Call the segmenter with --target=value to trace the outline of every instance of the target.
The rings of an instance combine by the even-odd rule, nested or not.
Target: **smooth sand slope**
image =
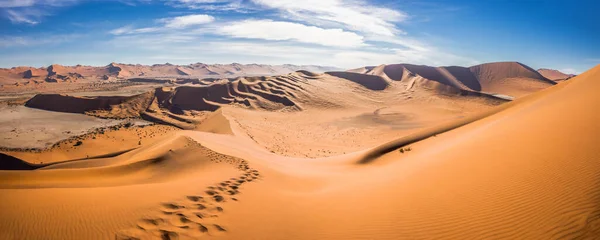
[[[277,132],[279,128],[295,131],[291,126],[303,121],[291,119],[292,124],[283,124],[271,113],[228,107],[224,104],[213,103],[222,107],[193,130],[172,131],[156,141],[118,155],[46,165],[32,170],[0,170],[0,213],[0,239],[115,239],[176,239],[218,238],[225,239],[499,239],[544,239],[575,238],[592,239],[600,235],[600,152],[597,148],[600,114],[593,109],[600,103],[600,96],[594,92],[600,87],[600,66],[570,80],[496,107],[504,100],[487,94],[457,91],[436,85],[415,84],[425,78],[416,75],[401,81],[379,76],[386,85],[382,90],[373,89],[371,80],[345,75],[306,75],[287,88],[287,98],[295,103],[290,112],[280,113],[305,118],[338,120],[336,114],[345,112],[352,117],[343,126],[365,126],[371,121],[384,122],[386,132],[402,126],[390,120],[405,113],[415,114],[414,119],[436,119],[436,123],[397,134],[404,137],[362,150],[320,158],[300,158],[295,154],[279,154],[270,147],[276,146],[298,152],[293,146],[323,141],[314,135],[292,138],[283,134],[276,145],[266,139],[270,134],[267,129]],[[31,167],[17,159],[3,156],[15,169]],[[336,137],[351,144],[353,138],[371,138],[355,134]],[[332,125],[314,124],[313,129],[326,129]],[[374,111],[382,102],[394,106]],[[328,145],[336,153],[344,144]],[[185,94],[182,103],[187,103],[194,94]],[[410,108],[431,110],[428,115]],[[368,108],[373,115],[367,118],[363,115]],[[183,112],[192,111],[195,105],[189,105]],[[459,110],[461,117],[447,113]],[[263,101],[263,97],[252,99],[256,103]],[[167,97],[170,104],[177,101]],[[278,104],[257,106],[286,106]]]

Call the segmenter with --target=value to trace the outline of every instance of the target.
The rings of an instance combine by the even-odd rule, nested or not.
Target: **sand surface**
[[[45,148],[50,146],[61,140],[74,136],[79,136],[95,128],[114,126],[122,122],[121,120],[101,119],[79,114],[74,114],[41,110],[22,106],[4,106],[0,108],[0,132],[4,133],[0,139],[0,147],[7,148]]]
[[[428,68],[409,65],[385,65],[339,73],[317,74],[299,72],[277,77],[245,78],[200,86],[155,89],[146,110],[138,113],[155,121],[153,126],[126,126],[78,137],[82,144],[75,147],[68,142],[40,152],[3,152],[15,158],[2,155],[4,170],[0,170],[0,239],[9,239],[415,239],[593,239],[600,235],[600,152],[597,146],[600,112],[594,110],[600,103],[600,66],[556,85],[525,66],[513,63],[466,68]],[[121,102],[93,110],[114,113],[128,105]],[[79,113],[51,113],[100,121],[87,111]],[[490,94],[506,94],[514,98],[513,102]],[[31,170],[16,170],[17,165]]]

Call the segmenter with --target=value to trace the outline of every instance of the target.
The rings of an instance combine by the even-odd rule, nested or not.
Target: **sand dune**
[[[84,139],[77,156],[96,146],[107,146],[103,151],[86,158],[35,165],[28,161],[32,156],[0,155],[0,194],[1,198],[0,239],[195,239],[207,237],[222,239],[506,239],[593,239],[600,235],[599,187],[600,153],[597,149],[600,113],[591,111],[600,101],[594,90],[600,87],[600,65],[568,81],[555,84],[519,63],[492,63],[469,68],[447,67],[436,68],[403,64],[367,67],[346,72],[313,73],[301,71],[279,76],[220,79],[183,86],[163,87],[141,95],[117,98],[38,95],[26,104],[88,114],[103,111],[104,116],[138,117],[145,114],[191,126],[189,130],[131,127]],[[131,139],[122,138],[122,149],[107,151],[117,135],[126,135],[143,143],[131,147]],[[316,158],[301,157],[309,147],[331,151]],[[516,96],[512,102],[494,94]],[[140,138],[141,129],[147,129],[148,138]]]
[[[515,62],[497,62],[495,63],[489,63],[473,66],[468,68],[452,66],[448,67],[433,67],[420,65],[402,64],[388,65],[350,70],[358,74],[373,75],[388,79],[395,81],[411,81],[412,79],[419,78],[418,83],[426,85],[430,87],[437,88],[443,91],[456,89],[461,90],[505,95],[515,97],[520,97],[553,85],[556,83],[547,79],[537,72],[525,65]]]
[[[539,73],[548,79],[555,81],[558,81],[567,80],[577,75],[572,74],[566,74],[561,72],[557,70],[551,69],[546,69],[542,68],[537,70]]]
[[[85,113],[89,115],[107,118],[122,118],[139,117],[141,112],[148,108],[154,97],[154,92],[149,92],[144,94],[128,97],[117,96],[111,97],[78,97],[54,94],[38,94],[26,102],[25,106],[35,108],[53,111],[75,113]]]
[[[327,74],[337,77],[347,79],[351,81],[355,82],[371,90],[383,90],[389,85],[389,81],[380,76],[355,73],[351,72],[327,72]]]

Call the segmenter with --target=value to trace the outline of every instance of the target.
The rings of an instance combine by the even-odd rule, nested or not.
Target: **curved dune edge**
[[[357,163],[362,164],[370,163],[377,158],[389,152],[426,139],[442,133],[456,129],[468,124],[478,121],[519,105],[540,97],[550,91],[555,91],[559,88],[561,88],[565,85],[560,86],[556,86],[552,88],[541,90],[540,92],[515,100],[506,103],[484,112],[475,114],[456,120],[445,123],[420,131],[408,135],[403,137],[378,146],[368,151],[364,155],[360,157]]]
[[[175,136],[169,139],[144,147],[112,154],[104,157],[68,161],[36,166],[35,168],[9,171],[0,171],[0,188],[29,188],[52,187],[89,187],[118,186],[161,181],[166,181],[172,178],[176,178],[184,174],[187,170],[202,166],[210,159],[206,156],[210,151],[184,136]]]

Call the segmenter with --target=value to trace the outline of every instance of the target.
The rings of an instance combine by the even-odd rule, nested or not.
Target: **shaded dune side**
[[[38,94],[26,102],[25,106],[35,108],[52,111],[75,113],[82,113],[99,117],[114,118],[121,118],[138,117],[150,104],[155,96],[153,92],[146,93],[128,97],[118,96],[84,97],[77,97],[65,95],[53,94]]]
[[[0,154],[0,170],[33,170],[39,168],[39,166],[32,164],[26,162],[22,160],[12,156],[1,153]]]
[[[304,89],[302,85],[309,79],[317,78],[321,75],[303,71],[286,75],[270,77],[250,77],[231,79],[224,79],[219,82],[214,82],[208,85],[192,86],[181,86],[174,88],[158,88],[153,91],[133,96],[124,97],[120,96],[81,97],[56,94],[38,94],[26,102],[25,106],[35,108],[52,111],[75,113],[80,113],[107,118],[119,118],[142,117],[154,121],[170,124],[167,120],[158,118],[152,114],[158,112],[162,108],[176,114],[180,114],[187,110],[206,111],[215,111],[224,105],[230,104],[247,107],[251,109],[274,110],[286,109],[297,110],[303,109],[296,100],[299,94],[303,94]],[[178,118],[172,114],[171,118]]]
[[[557,70],[551,69],[538,69],[537,72],[539,72],[541,75],[550,80],[557,81],[566,80],[570,78],[576,76],[573,74],[566,74]]]
[[[147,182],[159,182],[178,177],[185,177],[186,172],[210,163],[209,159],[211,155],[217,154],[211,150],[184,136],[177,136],[154,144],[106,158],[75,160],[41,166],[24,166],[12,160],[12,169],[0,170],[0,188],[24,188],[102,186],[118,186],[136,184]]]
[[[422,65],[402,64],[383,65],[376,67],[369,68],[369,70],[353,72],[354,75],[358,74],[372,75],[393,81],[410,81],[416,77],[421,77],[424,79],[442,84],[456,89],[477,92],[485,92],[509,95],[515,95],[522,96],[521,92],[514,90],[527,91],[522,88],[534,87],[535,90],[554,85],[553,81],[547,79],[536,71],[525,65],[515,62],[497,62],[478,65],[468,68],[455,66],[441,67],[434,67]],[[432,83],[427,83],[431,86],[436,85]],[[443,90],[443,87],[437,87],[438,89]],[[359,78],[355,75],[354,79]],[[450,88],[444,88],[450,90]]]
[[[549,85],[555,85],[556,83],[552,81],[547,79],[538,72],[531,68],[521,63],[515,62],[499,62],[497,63],[489,63],[473,66],[469,68],[472,73],[477,77],[484,88],[491,83],[496,81],[500,81],[504,79],[515,78],[525,78],[534,79],[541,83],[545,83]]]
[[[289,76],[265,77],[254,77],[238,78],[234,80],[225,82],[218,82],[205,86],[180,86],[171,91],[167,92],[162,90],[157,94],[159,105],[175,113],[179,113],[185,110],[210,111],[215,111],[223,105],[230,104],[241,105],[250,108],[255,109],[276,110],[289,107],[299,110],[302,108],[293,99],[297,96],[294,92],[301,88],[297,83],[303,79],[298,78],[294,78]]]
[[[371,90],[382,90],[386,89],[389,85],[389,81],[384,78],[380,76],[374,75],[364,74],[352,72],[326,72],[326,74],[351,81],[361,85]]]

